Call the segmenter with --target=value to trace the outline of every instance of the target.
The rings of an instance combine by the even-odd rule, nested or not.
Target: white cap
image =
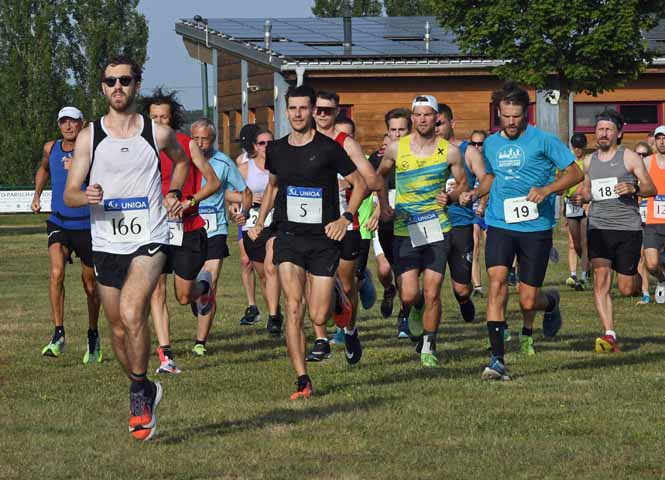
[[[661,135],[665,135],[665,125],[660,125],[662,126],[657,127],[654,132],[654,137],[663,134]]]
[[[434,96],[430,95],[419,95],[414,98],[412,105],[412,110],[419,106],[428,106],[432,108],[436,112],[438,112],[438,101]]]
[[[57,117],[58,121],[65,117],[74,119],[75,120],[83,120],[83,115],[81,111],[75,107],[71,106],[66,106],[60,110]]]

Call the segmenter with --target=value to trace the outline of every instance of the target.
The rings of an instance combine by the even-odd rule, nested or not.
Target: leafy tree
[[[435,8],[433,0],[384,0],[384,5],[387,16],[431,16],[435,15]]]
[[[609,0],[433,0],[441,25],[455,33],[461,50],[470,55],[505,60],[504,64],[494,70],[500,77],[513,79],[540,88],[555,88],[560,90],[559,113],[559,136],[567,142],[569,109],[568,104],[570,93],[587,92],[594,95],[616,88],[637,77],[646,67],[653,54],[648,48],[642,33],[656,26],[658,15],[665,11],[665,1]]]
[[[315,3],[311,10],[313,14],[318,17],[342,17],[342,8],[345,0],[315,0]],[[360,16],[378,16],[382,15],[383,7],[380,0],[354,0],[352,3],[352,15],[357,17]]]

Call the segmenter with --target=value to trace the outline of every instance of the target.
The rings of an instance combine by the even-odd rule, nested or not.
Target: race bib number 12
[[[109,234],[109,242],[116,243],[143,242],[150,240],[149,203],[147,197],[136,197],[134,198],[121,198],[104,200],[104,207],[105,219],[108,224]]]
[[[661,219],[665,218],[665,195],[655,195],[653,202],[653,214],[655,219]]]
[[[539,219],[539,213],[537,204],[533,202],[526,200],[526,196],[522,196],[504,200],[504,215],[506,223],[512,224],[513,223],[517,223]]]
[[[411,243],[414,248],[443,240],[444,238],[437,212],[429,212],[410,216],[407,225],[409,236],[411,240]]]
[[[317,188],[290,186],[287,189],[287,215],[288,221],[296,223],[313,224],[322,224],[322,188]]]

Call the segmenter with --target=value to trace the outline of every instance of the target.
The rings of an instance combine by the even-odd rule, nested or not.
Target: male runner
[[[492,354],[489,365],[482,374],[483,379],[510,380],[504,361],[504,341],[505,313],[508,297],[508,273],[516,256],[519,263],[520,284],[519,295],[524,324],[520,338],[520,352],[529,355],[535,354],[532,337],[535,312],[545,310],[543,331],[546,336],[554,336],[562,325],[559,309],[559,295],[557,291],[541,291],[552,244],[552,229],[555,224],[555,193],[582,181],[582,173],[568,148],[555,136],[528,125],[529,94],[514,82],[506,82],[502,88],[494,92],[492,98],[494,107],[498,109],[501,122],[501,130],[485,139],[483,152],[487,175],[476,189],[461,196],[463,205],[490,193],[485,219],[488,226],[486,245],[486,264],[489,280],[487,325]],[[560,177],[555,179],[556,168],[562,170]]]
[[[451,229],[446,206],[458,200],[460,192],[467,190],[468,186],[459,149],[435,133],[435,124],[438,114],[438,103],[432,95],[419,95],[412,101],[412,120],[415,126],[415,132],[388,145],[379,168],[379,174],[386,176],[395,167],[396,198],[394,210],[390,205],[386,189],[379,191],[382,217],[388,219],[394,215],[394,259],[393,268],[397,277],[400,298],[404,307],[411,309],[409,316],[409,331],[414,336],[422,336],[417,349],[424,367],[435,367],[439,363],[436,354],[436,336],[441,318],[441,305],[440,292],[451,242],[449,233]],[[445,186],[451,172],[458,186],[452,192],[446,193]],[[423,289],[420,288],[420,277],[423,273]]]
[[[473,225],[476,218],[473,205],[463,206],[455,203],[448,206],[448,213],[452,228],[450,234],[451,246],[447,261],[450,271],[454,296],[458,302],[462,316],[465,322],[475,322],[475,307],[471,298],[473,290],[472,279],[472,266],[474,242]],[[459,148],[463,161],[464,172],[469,186],[473,186],[485,177],[485,169],[482,155],[479,150],[466,141],[456,140],[454,131],[455,123],[452,109],[446,104],[439,103],[438,107],[439,117],[436,130],[437,135],[445,139]],[[455,180],[450,178],[446,187],[447,192],[455,187]],[[487,199],[481,199],[480,203],[484,205]]]
[[[196,144],[185,134],[178,132],[183,123],[183,107],[177,100],[174,92],[166,94],[158,87],[150,97],[145,97],[142,102],[143,114],[159,124],[172,128],[176,133],[176,137],[183,150],[193,162],[182,189],[183,221],[169,222],[170,232],[170,246],[164,249],[167,256],[166,264],[151,298],[151,309],[155,330],[159,345],[157,350],[160,362],[156,373],[180,373],[180,369],[175,365],[174,356],[170,343],[169,313],[166,300],[167,286],[167,273],[174,273],[174,283],[176,298],[182,306],[198,301],[203,314],[212,307],[212,297],[209,293],[212,281],[210,272],[202,268],[207,255],[207,239],[204,220],[198,215],[198,203],[218,190],[220,186],[219,180]],[[170,187],[172,161],[163,150],[160,154],[160,166],[162,174],[162,194],[166,195]],[[202,175],[206,180],[206,188],[200,188]]]
[[[72,208],[90,205],[93,258],[98,290],[106,317],[111,324],[113,350],[131,381],[129,431],[137,440],[148,440],[155,435],[157,420],[155,411],[162,397],[162,388],[159,382],[148,381],[147,374],[150,340],[147,312],[149,299],[163,269],[166,258],[163,250],[168,241],[167,213],[172,218],[181,216],[183,208],[178,198],[188,172],[189,161],[171,129],[148,120],[136,113],[136,95],[140,89],[141,70],[133,60],[125,56],[118,56],[109,60],[104,67],[101,86],[109,104],[108,113],[78,135],[64,196],[65,203]],[[173,161],[171,189],[164,198],[162,194],[159,155],[163,149]],[[87,178],[88,187],[81,190]]]
[[[303,323],[305,305],[313,324],[324,327],[330,307],[335,274],[340,258],[340,245],[367,191],[366,182],[354,163],[338,143],[313,129],[313,116],[316,98],[312,89],[306,86],[291,87],[286,93],[287,115],[292,130],[290,134],[269,144],[266,153],[266,167],[271,173],[256,224],[248,233],[253,239],[261,234],[267,214],[274,205],[274,217],[278,231],[274,244],[274,261],[277,265],[286,303],[286,316],[285,331],[289,356],[298,376],[297,390],[290,398],[309,398],[312,391],[312,383],[307,373],[305,361],[305,339]],[[352,190],[347,209],[340,216],[339,203],[338,172],[351,185]],[[352,347],[352,353],[356,356],[356,349]],[[305,297],[306,283],[309,291]],[[350,337],[357,340],[357,334]]]
[[[350,319],[345,327],[345,356],[349,364],[355,364],[359,362],[362,355],[362,348],[358,336],[356,325],[358,301],[358,283],[356,275],[356,266],[361,247],[360,223],[356,214],[351,224],[347,227],[348,231],[341,242],[341,254],[337,273],[344,294],[352,304]],[[375,191],[383,188],[383,182],[364,155],[358,142],[347,134],[335,128],[335,120],[339,112],[339,96],[333,92],[317,92],[314,119],[317,131],[333,139],[342,146],[365,180],[369,189]],[[320,361],[330,356],[330,346],[327,337],[325,325],[318,326],[314,322],[313,327],[317,338],[311,351],[307,357],[307,361]],[[352,191],[346,185],[342,185],[339,192],[340,211],[345,211]]]
[[[81,259],[81,277],[87,299],[88,313],[88,347],[83,359],[83,364],[102,362],[102,355],[97,327],[100,304],[96,291],[92,257],[92,247],[90,233],[90,215],[88,207],[72,208],[65,205],[63,198],[65,186],[76,139],[83,126],[83,115],[77,108],[69,106],[62,108],[58,114],[58,126],[62,135],[62,139],[47,142],[43,149],[43,157],[35,178],[35,192],[32,204],[32,211],[37,214],[41,209],[40,196],[50,175],[52,187],[52,212],[47,221],[48,248],[50,261],[49,297],[55,330],[51,341],[42,351],[43,356],[58,357],[63,353],[65,348],[64,307],[65,290],[64,284],[66,262],[72,263],[72,252]]]
[[[200,202],[199,212],[204,219],[208,240],[207,252],[203,269],[211,273],[213,299],[217,296],[218,280],[222,265],[223,259],[229,256],[229,250],[227,244],[228,224],[226,215],[225,192],[229,187],[241,193],[241,209],[235,208],[238,213],[242,210],[247,218],[249,208],[251,204],[251,191],[247,187],[235,163],[226,155],[215,148],[216,129],[214,123],[207,119],[201,119],[194,122],[191,127],[192,140],[196,143],[221,183],[221,187],[215,190],[214,194]],[[208,311],[198,310],[198,323],[196,339],[191,353],[198,358],[207,354],[206,343],[216,311],[216,302],[212,302],[212,308]],[[205,189],[207,180],[203,178],[201,182],[201,189]]]
[[[588,241],[589,255],[594,273],[594,301],[605,333],[596,339],[595,350],[600,353],[620,351],[614,327],[613,306],[611,295],[612,269],[617,273],[618,288],[621,294],[627,296],[638,296],[641,291],[641,279],[637,269],[640,258],[643,233],[639,209],[638,196],[644,198],[653,197],[657,192],[641,157],[620,145],[624,125],[623,118],[615,110],[608,110],[596,115],[595,133],[598,149],[590,156],[585,159],[585,181],[583,191],[574,196],[575,203],[581,206],[582,200],[591,202],[588,218]]]
[[[656,303],[665,304],[665,272],[660,261],[660,253],[665,245],[665,125],[658,127],[655,131],[655,146],[656,152],[650,157],[645,159],[646,168],[657,190],[656,196],[648,199],[647,206],[646,226],[644,228],[644,253],[647,269],[658,281],[654,294]]]

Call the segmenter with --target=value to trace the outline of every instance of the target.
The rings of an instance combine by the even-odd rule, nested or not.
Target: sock
[[[197,339],[195,342],[195,346],[196,344],[200,344],[204,346],[205,348],[206,340],[201,340]]]
[[[423,344],[421,354],[430,353],[434,353],[436,350],[436,332],[432,332],[424,331],[423,334]]]
[[[88,348],[90,352],[96,351],[95,350],[98,337],[98,330],[96,330],[88,329],[87,333],[88,341]]]
[[[614,338],[616,341],[617,337],[616,334],[614,330],[606,330],[605,333],[606,336],[610,336]]]
[[[505,327],[505,322],[495,321],[487,321],[488,334],[492,351],[492,355],[496,358],[502,363],[504,363],[503,359],[504,353],[504,348],[503,331]]]
[[[344,327],[344,331],[345,335],[349,335],[353,336],[357,331],[357,329],[358,328],[354,327],[350,331],[348,327]]]
[[[576,278],[577,274],[576,275],[576,271],[572,271],[571,270],[570,275],[572,278]]]
[[[62,337],[64,337],[65,333],[64,326],[56,326],[54,330],[53,341],[54,342],[58,340]]]
[[[148,382],[147,380],[147,376],[146,372],[138,374],[132,372],[129,376],[131,381],[130,390],[131,393],[136,393],[141,392],[146,390]]]
[[[527,336],[531,337],[533,334],[533,329],[528,329],[530,328],[523,327],[522,330],[522,334],[523,336]]]
[[[169,359],[173,359],[173,354],[170,345],[162,345],[164,346],[160,346],[165,357],[168,357]]]
[[[322,341],[323,341],[327,343],[328,343],[328,339],[324,337],[318,337],[320,338],[316,338],[315,342]]]
[[[581,274],[581,280],[586,281],[587,277],[587,273],[586,271],[582,271]]]

